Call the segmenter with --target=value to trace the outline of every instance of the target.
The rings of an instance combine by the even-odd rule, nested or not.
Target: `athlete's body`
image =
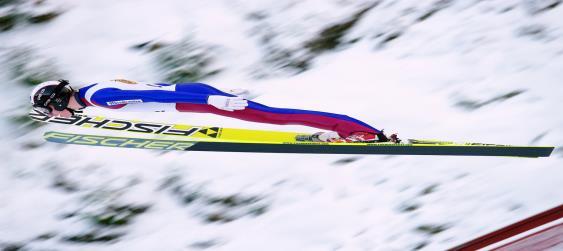
[[[67,103],[59,106],[48,101],[44,112],[52,116],[71,117],[74,110],[80,110],[89,107],[99,107],[121,111],[154,112],[187,112],[210,113],[255,122],[285,125],[302,125],[330,131],[316,134],[313,140],[333,142],[345,142],[396,141],[396,135],[391,135],[388,139],[383,132],[363,122],[345,115],[314,111],[271,107],[245,99],[232,93],[224,92],[213,87],[202,83],[154,84],[137,83],[129,80],[113,80],[88,85],[75,91],[70,88]],[[45,104],[45,96],[41,100],[40,92],[47,86],[52,89],[57,85],[64,85],[59,81],[48,81],[38,86],[32,93],[32,104],[37,108]]]

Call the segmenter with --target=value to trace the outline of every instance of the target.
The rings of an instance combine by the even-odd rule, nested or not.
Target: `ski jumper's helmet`
[[[32,91],[30,97],[31,102],[33,109],[44,114],[48,114],[52,112],[52,108],[48,105],[52,105],[55,110],[60,111],[67,109],[68,104],[71,97],[74,91],[69,85],[69,82],[66,80],[59,80],[57,81],[50,81],[44,82],[35,87]]]

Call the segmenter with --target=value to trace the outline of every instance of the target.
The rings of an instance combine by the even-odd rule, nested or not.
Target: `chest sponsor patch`
[[[138,103],[142,103],[144,102],[140,99],[133,99],[131,100],[120,100],[107,102],[106,101],[107,105],[112,105],[129,104]]]

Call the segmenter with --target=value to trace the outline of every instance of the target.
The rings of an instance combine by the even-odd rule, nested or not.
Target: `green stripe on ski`
[[[522,157],[548,157],[555,148],[552,147],[516,146],[494,145],[452,145],[430,144],[404,144],[382,143],[326,143],[304,142],[257,143],[237,142],[214,142],[179,140],[157,139],[130,137],[120,137],[97,135],[74,134],[50,131],[44,134],[44,138],[48,141],[57,143],[113,147],[162,150],[235,152],[276,153],[301,153],[324,154],[377,154],[400,155],[444,155],[467,156],[499,156]]]

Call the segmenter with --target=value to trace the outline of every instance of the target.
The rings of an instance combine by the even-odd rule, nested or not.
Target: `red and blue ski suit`
[[[85,106],[95,106],[123,111],[158,112],[167,112],[171,111],[182,112],[210,113],[248,121],[284,125],[302,125],[336,132],[342,137],[346,137],[355,132],[365,132],[377,134],[381,131],[363,122],[345,115],[317,111],[271,107],[252,101],[248,101],[248,106],[243,110],[225,111],[208,104],[207,100],[210,95],[234,96],[202,83],[154,84],[135,83],[130,81],[115,80],[92,84],[79,89],[78,93],[79,99]]]

